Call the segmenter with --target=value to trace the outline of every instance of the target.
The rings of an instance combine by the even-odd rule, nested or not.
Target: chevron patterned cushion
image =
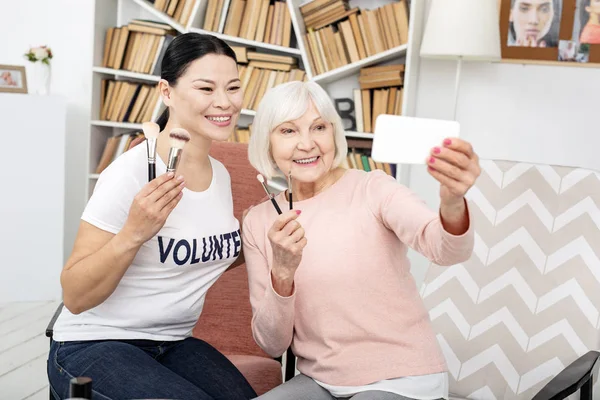
[[[482,399],[530,399],[553,377],[573,361],[591,349],[599,349],[600,283],[600,173],[589,170],[501,161],[482,161],[482,175],[467,196],[472,213],[476,233],[474,254],[468,262],[450,267],[430,266],[421,292],[448,364],[451,395],[459,398]]]

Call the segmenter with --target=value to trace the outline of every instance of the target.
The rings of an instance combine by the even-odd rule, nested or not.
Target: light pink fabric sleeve
[[[463,235],[453,235],[444,230],[439,213],[433,211],[411,190],[382,171],[377,170],[369,173],[368,181],[366,185],[366,193],[368,205],[375,216],[385,227],[393,231],[402,242],[423,255],[431,261],[439,265],[451,265],[468,260],[472,253],[474,242],[474,236],[472,218],[467,204],[470,224],[468,229]]]
[[[250,299],[253,314],[252,323],[252,330],[255,341],[264,351],[273,357],[280,357],[292,343],[294,322],[295,300],[295,289],[291,296],[283,297],[276,293],[272,286],[271,275],[271,269],[266,256],[261,250],[266,248],[265,243],[257,243],[254,234],[251,221],[252,210],[244,220],[242,232],[244,255],[248,274]],[[253,211],[260,212],[258,209]]]

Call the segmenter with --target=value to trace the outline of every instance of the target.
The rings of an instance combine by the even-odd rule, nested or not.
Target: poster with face
[[[576,10],[574,15],[573,34],[572,40],[584,44],[600,44],[600,0],[577,0]]]
[[[526,47],[558,47],[562,8],[562,0],[511,0],[511,5],[509,17],[508,41],[507,46]]]

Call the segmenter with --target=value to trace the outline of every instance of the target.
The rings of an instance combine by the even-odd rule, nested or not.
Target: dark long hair
[[[227,43],[213,35],[191,32],[176,36],[168,46],[161,63],[161,78],[167,81],[171,86],[175,86],[179,78],[183,75],[190,64],[194,61],[208,54],[224,55],[230,57],[237,63],[237,59],[235,53]],[[165,128],[169,118],[169,110],[167,107],[156,121],[162,131]]]

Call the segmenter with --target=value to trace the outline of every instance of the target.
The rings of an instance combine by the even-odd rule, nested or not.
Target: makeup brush
[[[261,184],[267,195],[270,199],[278,214],[281,216],[282,212],[275,199],[273,195],[268,190],[265,184],[265,182],[264,178],[261,174],[257,174],[257,179]]]
[[[156,176],[156,144],[158,136],[160,132],[160,129],[157,123],[151,122],[144,122],[142,126],[144,134],[146,138],[147,143],[148,165],[148,182],[152,181]]]
[[[288,185],[289,203],[289,210],[292,210],[293,208],[293,203],[292,196],[293,198],[292,189],[292,180],[291,169],[288,175]]]
[[[180,160],[181,155],[183,148],[187,142],[191,139],[190,135],[185,129],[179,128],[175,128],[171,130],[169,135],[170,145],[170,150],[168,158],[167,169],[167,173],[172,172],[176,170]]]

